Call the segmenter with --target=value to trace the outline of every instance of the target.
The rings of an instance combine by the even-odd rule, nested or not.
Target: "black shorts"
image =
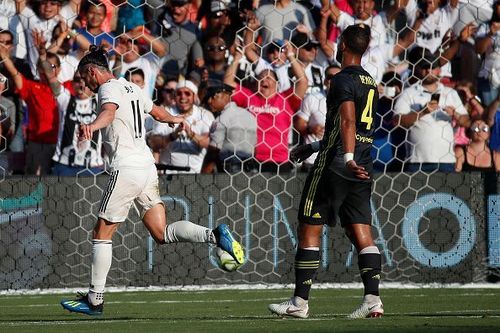
[[[371,224],[372,215],[370,202],[371,198],[372,183],[350,181],[325,168],[320,175],[315,175],[315,167],[309,174],[303,189],[298,218],[299,222],[316,225],[324,224],[334,226],[339,219],[343,228],[347,224]]]

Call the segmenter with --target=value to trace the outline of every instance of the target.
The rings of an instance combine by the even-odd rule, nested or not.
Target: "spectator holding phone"
[[[429,172],[434,171],[451,172],[455,170],[454,134],[452,124],[454,120],[461,126],[470,127],[470,118],[456,91],[452,88],[446,87],[439,82],[440,71],[439,62],[439,57],[424,48],[416,48],[411,52],[419,52],[421,60],[414,65],[414,75],[418,78],[417,82],[403,91],[395,105],[393,122],[408,131],[407,142],[409,157],[408,171],[422,171]]]

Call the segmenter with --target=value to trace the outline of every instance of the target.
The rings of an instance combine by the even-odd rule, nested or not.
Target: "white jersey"
[[[206,153],[206,149],[201,147],[186,136],[185,131],[181,131],[179,137],[175,140],[170,142],[167,147],[160,155],[160,162],[164,164],[183,167],[187,166],[191,169],[186,173],[200,173]],[[208,135],[214,119],[213,113],[199,106],[193,105],[193,109],[192,113],[186,116],[185,120],[190,126],[192,131],[198,135]],[[175,125],[173,129],[164,123],[154,122],[152,133],[166,136],[174,132],[179,125]],[[171,113],[175,115],[180,115],[178,108],[172,108]],[[179,173],[176,171],[167,171],[167,173]]]
[[[104,165],[101,151],[102,143],[100,132],[94,132],[92,140],[78,142],[79,124],[93,122],[97,116],[95,100],[93,98],[79,99],[72,97],[70,93],[66,88],[62,87],[61,93],[57,96],[57,100],[59,112],[59,129],[58,140],[53,160],[67,166],[76,167],[100,167]]]
[[[452,124],[452,118],[443,110],[447,106],[453,106],[457,115],[467,115],[467,112],[459,97],[457,92],[453,89],[439,84],[436,93],[440,93],[439,103],[439,109],[423,116],[417,120],[409,130],[408,139],[411,163],[455,163],[454,144],[454,134]],[[417,83],[403,90],[395,105],[394,110],[394,115],[404,115],[413,112],[419,112],[431,99],[432,93],[424,89],[421,83]]]
[[[417,32],[416,41],[416,45],[427,48],[433,53],[437,51],[442,44],[442,40],[445,35],[454,25],[458,18],[458,8],[453,8],[448,4],[447,6],[437,9],[424,20]],[[416,0],[409,0],[405,10],[407,17],[407,25],[412,27],[416,19],[418,8]]]
[[[492,37],[493,43],[487,50],[480,70],[478,76],[482,78],[488,79],[492,85],[494,89],[500,87],[500,31],[497,31]],[[490,28],[488,24],[482,24],[479,28],[476,34],[476,38],[481,38],[486,36],[490,32]]]
[[[98,109],[100,114],[103,104],[110,103],[117,104],[117,108],[114,119],[110,125],[105,128],[101,129],[104,149],[108,156],[111,170],[115,170],[123,168],[145,168],[154,164],[154,158],[145,140],[146,135],[144,125],[145,116],[153,110],[153,103],[150,98],[146,97],[138,86],[133,83],[127,81],[123,78],[117,79],[112,79],[108,81],[99,88],[98,95]]]
[[[296,115],[304,120],[308,123],[308,127],[311,128],[320,125],[325,126],[326,117],[327,109],[326,96],[322,93],[312,93],[305,96],[300,108]],[[323,138],[313,134],[309,134],[304,137],[306,144],[321,140]],[[318,153],[316,152],[303,162],[309,164],[313,164],[316,158]]]
[[[372,16],[365,20],[362,20],[352,16],[340,10],[340,16],[339,14],[337,25],[341,31],[344,31],[348,26],[361,23],[368,25],[370,28],[371,33],[371,37],[370,46],[373,47],[377,46],[384,47],[386,43],[387,33],[386,28],[381,17],[378,15]]]
[[[121,67],[121,71],[120,75],[124,76],[127,70],[131,68],[137,68],[141,69],[144,73],[144,79],[145,85],[143,90],[149,98],[152,98],[154,93],[156,77],[160,70],[162,63],[159,57],[152,53],[148,53],[148,54],[140,57],[134,61],[129,63],[122,62]]]

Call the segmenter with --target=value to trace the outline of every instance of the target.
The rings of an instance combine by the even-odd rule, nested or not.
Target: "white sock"
[[[211,243],[215,244],[216,241],[211,229],[206,228],[193,223],[189,221],[178,221],[171,224],[167,225],[164,235],[164,239],[166,244],[182,242],[203,243]]]
[[[88,296],[89,301],[94,305],[100,305],[103,301],[103,294],[106,282],[106,279],[110,269],[112,261],[112,240],[102,240],[94,239],[92,242],[92,248],[91,283]]]
[[[377,246],[370,246],[363,248],[359,253],[359,255],[366,254],[380,254],[380,252]]]

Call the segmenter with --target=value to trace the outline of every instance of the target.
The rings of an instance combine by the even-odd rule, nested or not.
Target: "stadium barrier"
[[[163,176],[160,180],[160,192],[168,210],[168,221],[187,219],[208,227],[227,222],[240,238],[246,250],[248,261],[238,272],[226,273],[217,268],[211,247],[204,244],[155,245],[140,221],[137,210],[133,209],[113,240],[113,264],[108,280],[108,286],[151,286],[244,283],[291,283],[294,279],[293,263],[296,243],[296,214],[306,174],[285,175],[266,174],[200,175]],[[464,283],[488,281],[492,276],[497,279],[500,262],[500,182],[496,174],[467,173],[449,174],[377,174],[372,201],[374,230],[377,244],[382,253],[384,280],[405,283]],[[99,176],[86,178],[28,177],[3,179],[0,190],[0,289],[19,289],[79,287],[88,285],[90,273],[91,231],[95,222],[100,199],[108,177]],[[321,266],[316,281],[345,283],[359,281],[355,252],[337,224],[334,228],[325,228],[321,251]]]

